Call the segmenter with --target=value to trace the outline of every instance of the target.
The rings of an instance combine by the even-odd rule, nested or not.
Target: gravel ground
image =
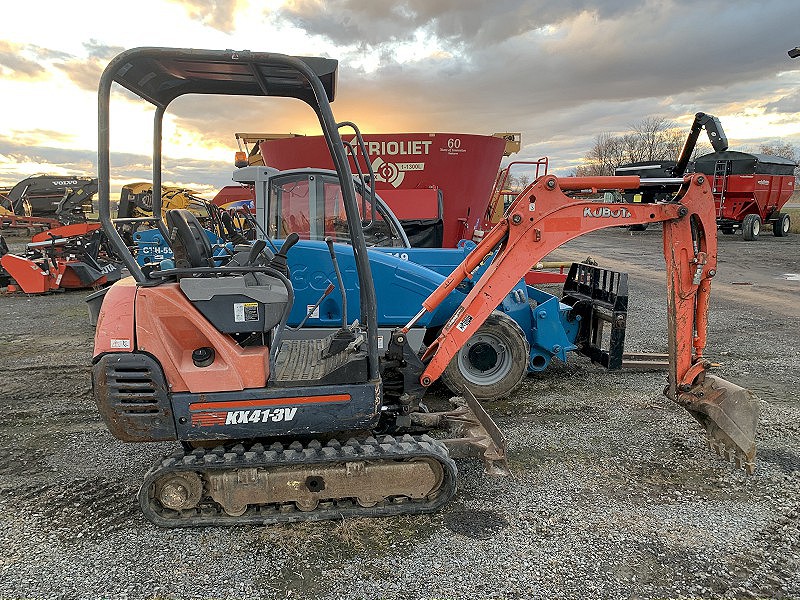
[[[443,511],[427,516],[225,529],[162,530],[143,519],[134,497],[146,469],[170,444],[123,444],[106,433],[91,400],[89,370],[93,340],[81,291],[40,297],[0,296],[0,598],[362,598],[690,598],[800,598],[800,378],[799,300],[800,238],[764,238],[754,243],[723,235],[720,240],[720,268],[713,292],[709,347],[719,375],[755,390],[763,401],[756,475],[746,477],[706,450],[701,429],[688,414],[661,395],[665,373],[607,373],[578,356],[526,380],[513,397],[487,407],[508,438],[513,478],[487,478],[476,461],[459,461],[459,491]],[[627,348],[638,351],[665,351],[663,263],[658,229],[632,234],[620,228],[586,236],[560,249],[553,259],[595,257],[603,264],[631,272],[631,304]]]

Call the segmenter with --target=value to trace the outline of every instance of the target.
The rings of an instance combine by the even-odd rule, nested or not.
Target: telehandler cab
[[[504,440],[493,421],[467,393],[463,405],[444,413],[429,413],[421,401],[426,390],[531,266],[564,241],[594,230],[626,223],[663,222],[667,271],[671,371],[668,395],[692,413],[706,429],[711,442],[746,468],[753,469],[758,404],[752,393],[706,373],[709,363],[703,358],[710,280],[716,268],[716,242],[710,188],[702,176],[687,177],[673,202],[643,206],[615,207],[567,198],[561,189],[639,187],[639,178],[558,179],[550,175],[540,178],[519,195],[502,220],[438,288],[408,325],[393,331],[386,350],[378,351],[375,295],[362,226],[348,229],[359,284],[360,320],[343,317],[342,327],[324,339],[285,339],[286,320],[295,298],[285,259],[297,237],[289,235],[280,250],[272,254],[262,239],[232,257],[227,265],[215,266],[208,239],[192,213],[173,209],[158,225],[174,250],[174,261],[143,272],[114,227],[131,220],[110,218],[109,104],[114,82],[154,104],[153,187],[160,190],[162,121],[168,104],[185,93],[292,97],[306,102],[317,115],[338,175],[347,222],[362,223],[345,151],[329,106],[335,92],[337,61],[267,53],[137,47],[112,59],[100,79],[98,156],[99,210],[102,227],[132,275],[110,287],[100,310],[94,347],[93,388],[98,408],[111,433],[125,442],[179,440],[184,448],[155,462],[138,493],[144,515],[161,526],[224,525],[434,512],[453,496],[456,486],[455,456],[482,456],[489,472],[505,471]],[[433,344],[420,356],[409,347],[406,333],[416,321],[438,304],[493,251],[491,262]],[[588,270],[583,283],[599,293],[614,282],[595,282]],[[446,425],[452,430],[450,438],[434,439],[425,432]],[[330,240],[332,266],[340,290],[342,278]],[[153,214],[160,215],[160,197],[154,196]]]

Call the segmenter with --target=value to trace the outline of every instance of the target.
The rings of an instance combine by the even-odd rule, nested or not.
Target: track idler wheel
[[[190,510],[197,506],[202,496],[203,488],[202,480],[198,474],[191,472],[168,474],[153,483],[153,496],[166,508],[177,511]]]

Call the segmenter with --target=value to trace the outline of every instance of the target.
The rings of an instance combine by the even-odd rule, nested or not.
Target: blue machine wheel
[[[494,311],[477,331],[459,351],[442,374],[442,379],[452,392],[460,393],[467,388],[478,400],[492,400],[509,395],[525,376],[529,357],[529,346],[524,333],[514,319],[499,311]]]

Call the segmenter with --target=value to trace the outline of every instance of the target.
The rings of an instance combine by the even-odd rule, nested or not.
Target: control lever
[[[330,282],[326,289],[316,303],[307,311],[306,315],[300,323],[300,324],[295,327],[287,327],[288,330],[295,331],[300,330],[306,322],[313,314],[317,309],[325,298],[335,289],[333,284]]]
[[[239,231],[237,231],[230,214],[223,210],[220,215],[220,223],[221,221],[226,237],[235,245],[250,243]]]
[[[336,256],[333,239],[328,236],[324,239],[328,247],[329,251],[336,276],[342,299],[342,324],[341,329],[334,334],[326,351],[322,356],[326,358],[334,355],[347,349],[348,347],[356,338],[355,334],[347,328],[347,297],[341,273]]]
[[[295,231],[288,236],[279,250],[271,260],[269,266],[282,274],[288,278],[289,274],[287,259],[287,252],[301,239]]]
[[[266,246],[266,241],[259,239],[254,242],[249,253],[245,266],[250,266],[255,265],[255,262]]]
[[[334,241],[330,236],[326,236],[325,241],[328,246],[329,251],[332,261],[333,266],[342,298],[342,330],[347,330],[347,299],[346,292],[334,248]]]

